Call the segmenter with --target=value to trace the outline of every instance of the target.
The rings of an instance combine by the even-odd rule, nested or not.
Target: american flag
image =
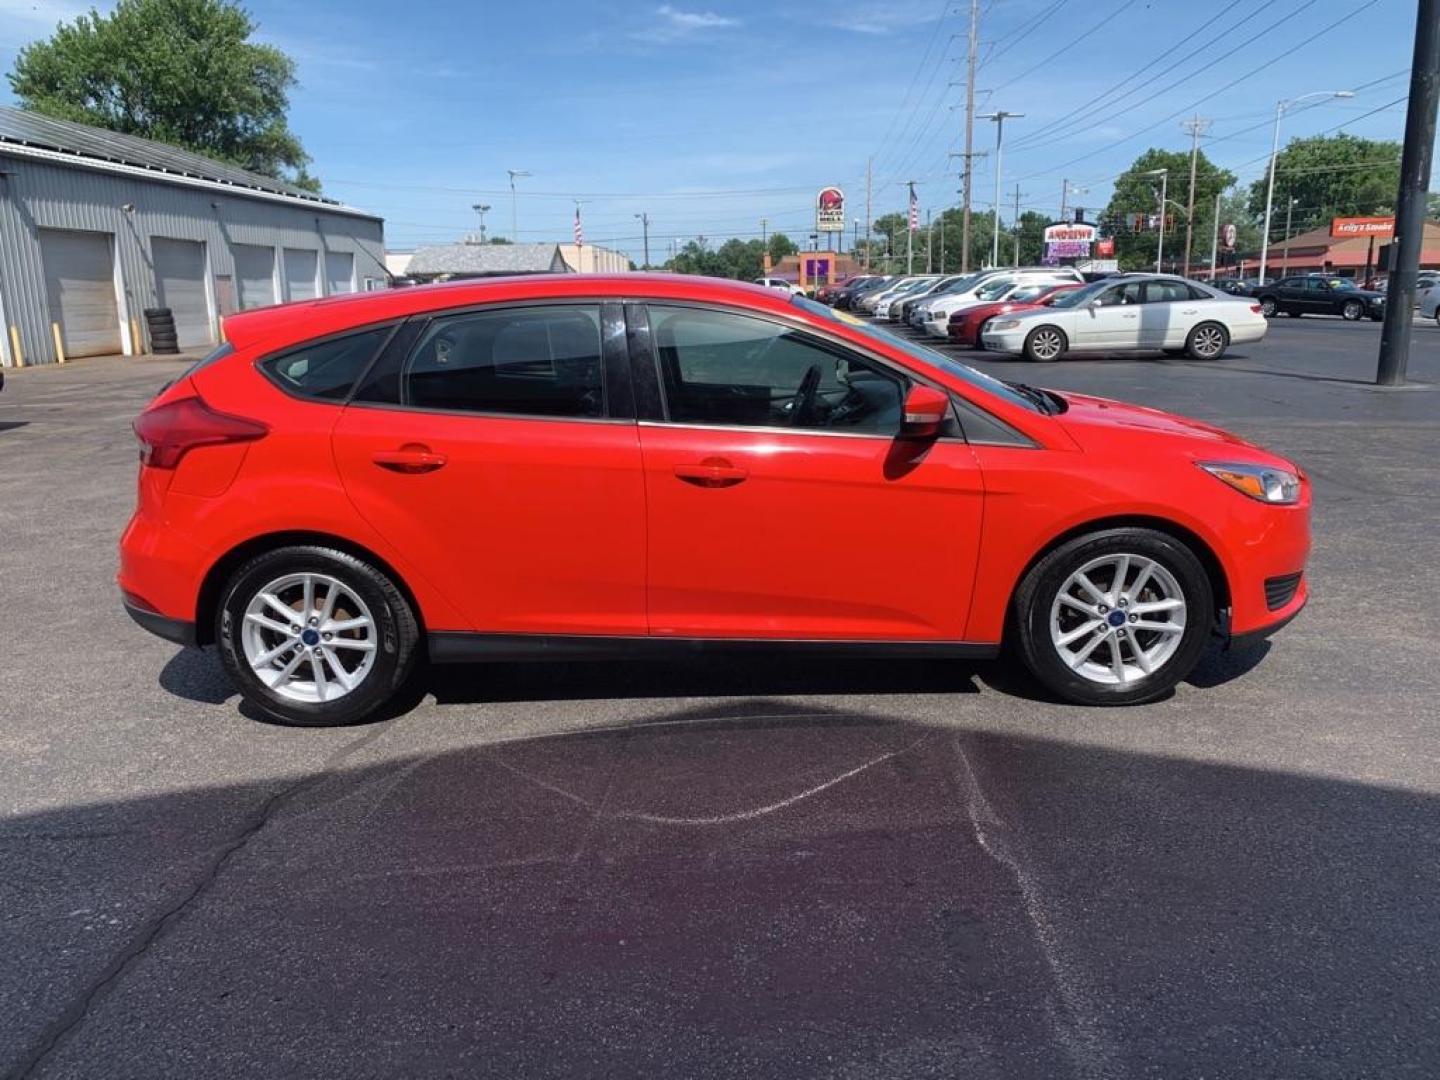
[[[583,232],[581,220],[580,207],[577,205],[575,209],[575,213],[573,229],[574,239],[577,246],[583,246]]]
[[[912,185],[909,195],[909,229],[912,233],[918,229],[919,221],[919,215],[918,198]]]

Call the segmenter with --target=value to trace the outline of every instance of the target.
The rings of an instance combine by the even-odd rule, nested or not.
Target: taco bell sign
[[[816,232],[844,233],[845,228],[845,212],[843,191],[837,187],[825,187],[818,192],[816,206]]]

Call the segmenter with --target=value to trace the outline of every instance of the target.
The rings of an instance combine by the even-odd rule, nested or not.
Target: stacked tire
[[[157,354],[177,354],[179,350],[173,314],[170,308],[151,308],[144,311],[151,352]]]

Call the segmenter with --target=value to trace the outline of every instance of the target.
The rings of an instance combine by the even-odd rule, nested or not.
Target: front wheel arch
[[[1189,548],[1203,566],[1209,579],[1216,610],[1212,613],[1216,627],[1224,625],[1224,615],[1231,605],[1230,586],[1222,564],[1212,547],[1196,533],[1182,525],[1168,519],[1143,515],[1119,515],[1086,521],[1076,525],[1053,537],[1031,556],[1012,583],[1006,600],[1007,612],[1005,635],[1007,644],[1013,644],[1012,617],[1016,594],[1036,564],[1062,545],[1087,534],[1115,528],[1133,527],[1152,530],[1166,535]]]
[[[407,601],[417,624],[421,642],[426,636],[423,611],[409,585],[390,563],[366,546],[332,534],[310,531],[288,531],[259,535],[237,545],[218,559],[206,573],[197,598],[195,626],[196,644],[202,646],[215,644],[214,629],[222,591],[233,573],[252,558],[270,551],[293,546],[315,546],[332,548],[371,564],[386,575]]]

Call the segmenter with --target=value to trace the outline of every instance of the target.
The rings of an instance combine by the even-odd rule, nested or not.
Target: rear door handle
[[[447,456],[433,452],[428,446],[409,444],[397,450],[377,451],[372,458],[375,464],[382,468],[402,474],[421,474],[435,471],[443,467],[447,462]]]
[[[673,471],[676,477],[688,483],[707,488],[720,488],[731,487],[744,481],[748,476],[748,470],[733,465],[727,460],[720,458],[708,458],[699,463],[676,464]]]

